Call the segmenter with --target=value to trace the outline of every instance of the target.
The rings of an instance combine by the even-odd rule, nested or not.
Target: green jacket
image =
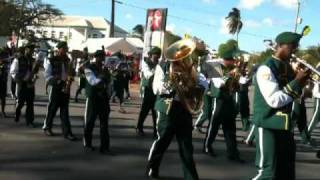
[[[273,129],[284,130],[291,130],[293,124],[291,116],[292,102],[282,107],[278,108],[273,108],[269,106],[262,94],[260,88],[257,83],[257,77],[255,76],[253,81],[254,87],[254,108],[253,123],[258,127]],[[273,58],[270,58],[261,65],[269,67],[277,82],[280,90],[281,90],[293,98],[297,98],[301,93],[302,89],[296,80],[294,80],[294,73],[289,63],[284,62],[277,60]]]

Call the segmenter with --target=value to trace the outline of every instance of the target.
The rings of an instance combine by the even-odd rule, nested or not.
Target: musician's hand
[[[310,70],[306,70],[299,68],[297,71],[296,75],[295,80],[298,81],[299,84],[304,87],[307,83],[307,81],[310,77],[311,72]]]

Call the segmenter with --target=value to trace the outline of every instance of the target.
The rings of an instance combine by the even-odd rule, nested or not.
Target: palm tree
[[[228,16],[226,18],[227,22],[228,20],[227,28],[229,29],[229,33],[234,35],[235,34],[236,34],[237,38],[236,38],[238,42],[238,37],[240,31],[241,31],[243,24],[241,20],[240,10],[236,8],[232,8],[231,12],[229,12]]]
[[[134,31],[132,32],[133,36],[135,36],[141,38],[143,41],[144,35],[144,26],[140,24],[136,25],[132,30]]]

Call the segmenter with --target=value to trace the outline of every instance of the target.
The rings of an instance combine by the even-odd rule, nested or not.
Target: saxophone
[[[166,51],[165,56],[171,63],[169,69],[169,82],[170,86],[174,88],[178,96],[180,101],[184,107],[186,109],[192,114],[197,114],[201,111],[203,104],[203,99],[204,89],[197,85],[197,72],[194,66],[194,62],[191,56],[196,48],[196,43],[189,39],[185,39],[176,42],[169,47]]]
[[[70,94],[70,91],[72,83],[74,80],[74,74],[75,74],[74,72],[72,60],[71,62],[69,58],[67,58],[66,62],[64,63],[66,64],[64,64],[67,69],[66,71],[67,75],[67,79],[66,80],[63,89],[62,87],[62,92],[64,92],[66,94]]]

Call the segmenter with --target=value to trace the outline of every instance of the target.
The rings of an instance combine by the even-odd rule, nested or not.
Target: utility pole
[[[114,22],[115,8],[115,0],[112,0],[112,4],[111,15],[111,21],[110,26],[109,37],[114,37]]]
[[[299,25],[301,22],[301,20],[299,16],[300,12],[300,4],[301,6],[300,0],[297,0],[298,5],[297,10],[297,12],[295,22],[295,28],[294,32],[297,32],[298,23]]]

